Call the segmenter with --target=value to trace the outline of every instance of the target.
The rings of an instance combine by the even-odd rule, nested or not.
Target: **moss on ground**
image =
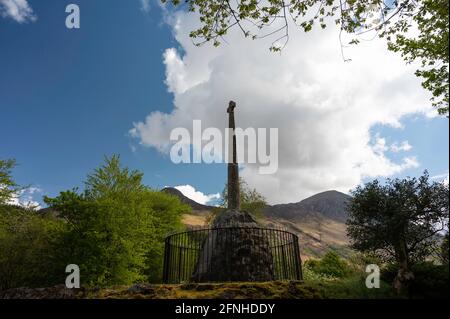
[[[85,290],[84,298],[115,298],[124,299],[128,298],[137,299],[236,299],[302,299],[323,298],[315,287],[300,281],[293,281],[287,282],[276,281],[272,282],[261,282],[253,283],[247,282],[225,283],[191,283],[174,285],[164,284],[159,285],[153,284],[137,284],[130,287],[119,286],[105,289],[93,289]]]
[[[212,283],[190,283],[174,285],[162,284],[158,285],[154,284],[136,284],[130,287],[120,286],[104,289],[96,289],[85,290],[83,298],[117,299],[219,299],[301,299],[348,298],[391,298],[390,287],[384,284],[380,289],[367,289],[364,284],[363,278],[358,277],[350,278],[335,280],[329,280],[317,282],[289,281],[258,282]]]

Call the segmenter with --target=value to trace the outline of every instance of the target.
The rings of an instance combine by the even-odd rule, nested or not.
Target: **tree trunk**
[[[393,285],[394,290],[397,296],[404,295],[409,295],[409,289],[411,282],[414,278],[413,274],[409,268],[409,259],[405,240],[401,239],[398,244],[396,248],[397,261],[399,265],[399,269],[397,275],[394,280]]]

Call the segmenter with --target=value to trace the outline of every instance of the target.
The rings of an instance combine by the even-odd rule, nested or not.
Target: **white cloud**
[[[403,141],[402,143],[398,144],[399,143],[394,143],[390,146],[390,150],[393,152],[394,152],[409,151],[413,148],[412,147],[409,143],[408,141]]]
[[[166,84],[174,96],[174,110],[170,113],[153,112],[143,122],[135,123],[131,132],[143,145],[157,148],[162,152],[168,152],[170,130],[176,127],[184,127],[191,131],[192,119],[201,119],[203,128],[212,127],[224,128],[227,124],[226,108],[229,100],[237,101],[236,118],[238,127],[279,127],[279,169],[275,175],[259,175],[256,166],[248,164],[240,171],[251,187],[255,187],[272,203],[297,201],[320,191],[335,189],[346,192],[368,177],[390,176],[419,165],[416,157],[411,155],[395,162],[387,157],[386,153],[390,148],[383,137],[371,135],[371,129],[376,125],[387,125],[397,128],[402,127],[402,117],[409,114],[432,115],[428,93],[421,88],[420,81],[414,74],[414,65],[406,65],[399,55],[388,51],[383,40],[364,41],[356,47],[346,48],[345,55],[353,60],[348,63],[343,62],[340,52],[338,29],[331,27],[325,30],[317,30],[306,34],[292,26],[289,44],[280,55],[269,52],[270,38],[254,41],[243,38],[238,29],[233,29],[226,37],[227,42],[216,48],[208,46],[195,47],[187,34],[197,25],[197,18],[194,14],[178,13],[170,19],[174,34],[183,52],[171,47],[164,52],[163,60],[166,67]]]
[[[376,134],[375,139],[375,143],[372,149],[375,153],[379,155],[383,155],[389,148],[386,146],[386,142],[385,138],[381,138],[379,134]]]
[[[390,151],[396,153],[404,151],[410,151],[412,148],[408,141],[404,141],[400,143],[396,142],[392,143],[389,147],[388,144],[387,146],[386,139],[381,137],[380,136],[378,132],[375,136],[375,142],[372,148],[375,153],[379,155],[385,153],[386,151]]]
[[[196,190],[193,186],[189,185],[181,185],[173,187],[175,188],[182,192],[185,196],[201,204],[205,205],[212,201],[212,200],[216,200],[220,198],[220,194],[219,193],[213,194],[205,194],[200,191]]]
[[[442,181],[444,184],[448,185],[449,183],[449,172],[447,172],[445,173],[436,175],[431,177],[432,180]]]
[[[26,0],[0,0],[0,16],[12,18],[14,20],[19,23],[23,23],[31,21],[35,21],[37,18],[33,11],[33,10]]]
[[[150,10],[150,0],[140,0],[141,6],[141,10],[145,12],[149,12]]]
[[[37,187],[30,187],[19,191],[19,193],[14,196],[9,200],[8,204],[14,205],[31,208],[37,209],[41,209],[42,208],[38,202],[34,200],[34,195],[41,193],[43,193],[41,189]]]

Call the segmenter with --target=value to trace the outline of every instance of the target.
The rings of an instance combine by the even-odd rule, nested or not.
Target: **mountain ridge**
[[[206,211],[210,211],[214,209],[215,207],[213,206],[205,205],[197,202],[184,195],[181,191],[173,187],[166,187],[161,190],[161,191],[168,194],[173,195],[179,198],[181,202],[188,205],[195,211],[199,212]]]
[[[285,218],[290,220],[294,219],[312,218],[325,217],[337,221],[344,222],[348,219],[347,205],[351,197],[351,196],[335,190],[330,190],[315,194],[298,202],[283,204],[269,205],[265,208],[264,213],[269,216]]]
[[[263,227],[276,228],[280,227],[298,235],[300,246],[300,252],[302,260],[313,258],[321,257],[328,251],[333,250],[345,258],[351,254],[350,244],[347,235],[345,222],[348,216],[346,205],[352,196],[333,190],[319,193],[295,203],[269,205],[265,209],[262,216],[258,217],[258,221]],[[192,212],[183,214],[182,221],[186,226],[196,227],[207,226],[210,214],[214,213],[217,207],[200,204],[185,196],[180,191],[173,188],[165,188],[164,192],[177,196],[183,202],[192,207]]]
[[[346,206],[351,197],[351,196],[335,190],[330,190],[315,194],[298,202],[282,204],[269,205],[264,209],[263,213],[269,217],[281,218],[289,220],[299,220],[311,218],[326,218],[341,222],[345,222],[348,216]],[[161,190],[164,192],[178,197],[182,203],[189,205],[195,211],[199,212],[206,211],[211,211],[217,207],[201,204],[184,195],[182,192],[175,188],[171,187],[167,187]]]

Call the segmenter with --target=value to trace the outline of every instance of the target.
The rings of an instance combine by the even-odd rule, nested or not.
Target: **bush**
[[[359,274],[353,274],[343,278],[337,278],[334,280],[327,280],[316,284],[319,288],[319,293],[325,297],[323,298],[340,299],[369,299],[392,298],[393,296],[391,286],[383,281],[380,281],[380,288],[367,289],[365,282],[366,276]]]
[[[415,277],[411,284],[409,292],[409,297],[416,298],[449,298],[449,270],[448,265],[437,265],[430,262],[421,262],[423,263],[418,263],[411,266],[411,270]],[[381,272],[381,278],[387,282],[392,283],[398,271],[398,265],[395,263],[391,263],[384,267]]]
[[[426,262],[417,264],[412,267],[412,270],[415,276],[411,289],[411,293],[413,297],[418,298],[449,298],[449,270],[448,265],[436,265],[430,262]]]
[[[49,215],[41,214],[33,210],[6,205],[0,207],[0,290],[5,289],[22,286],[33,287],[40,287],[63,282],[64,274],[64,268],[58,272],[56,260],[55,244],[59,235],[63,232],[64,226],[62,222]]]
[[[310,259],[305,262],[305,268],[317,274],[323,275],[331,277],[340,278],[344,277],[350,274],[351,270],[348,264],[334,252],[332,251],[326,253],[322,259]]]

